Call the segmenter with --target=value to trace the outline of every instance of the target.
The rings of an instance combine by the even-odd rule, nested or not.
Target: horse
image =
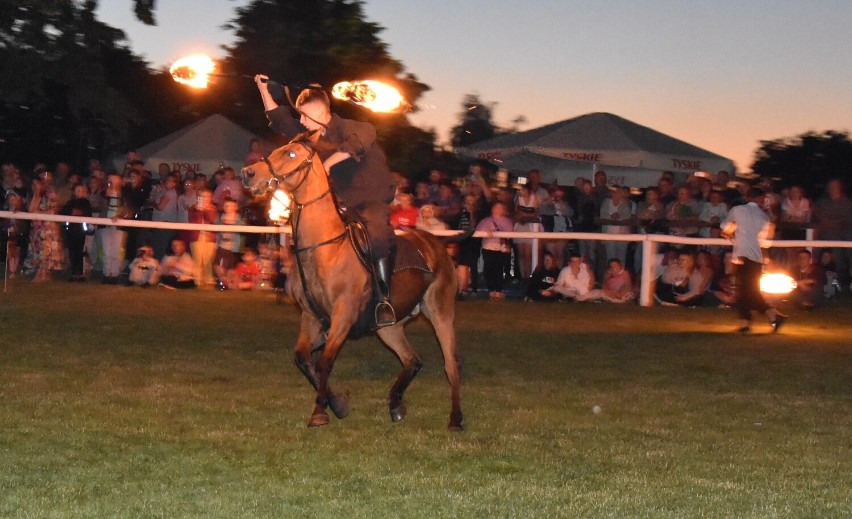
[[[292,225],[296,272],[290,277],[291,293],[301,308],[300,330],[294,350],[296,364],[316,392],[315,404],[308,423],[309,428],[329,424],[328,407],[339,420],[349,415],[348,394],[332,391],[329,381],[335,361],[342,346],[363,321],[364,309],[372,315],[373,277],[367,266],[371,262],[360,259],[353,230],[342,215],[327,174],[316,150],[319,132],[298,136],[261,161],[241,169],[242,184],[256,197],[282,187],[289,193],[293,203],[290,221]],[[450,431],[463,431],[460,397],[461,376],[456,353],[456,338],[454,324],[457,281],[454,266],[441,240],[426,231],[410,231],[397,236],[398,249],[407,240],[419,253],[427,268],[400,268],[398,260],[391,279],[390,302],[398,319],[393,325],[363,331],[376,334],[382,343],[397,356],[402,366],[389,392],[388,405],[391,421],[398,422],[407,415],[404,393],[422,366],[421,356],[407,340],[404,329],[406,323],[421,313],[431,322],[443,355],[445,373],[450,389],[451,408],[448,427]]]

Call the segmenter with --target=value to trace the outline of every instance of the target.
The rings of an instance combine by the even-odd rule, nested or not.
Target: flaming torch
[[[766,294],[779,295],[789,294],[797,288],[797,282],[790,276],[786,274],[778,272],[768,272],[763,274],[760,279],[760,291]]]
[[[411,108],[400,92],[390,85],[375,80],[351,81],[338,82],[331,90],[332,96],[338,99],[350,102],[357,105],[365,107],[375,112],[387,113],[394,112],[404,112]]]
[[[331,93],[334,98],[365,107],[375,112],[406,112],[412,107],[405,99],[402,94],[391,85],[374,80],[350,81],[339,82],[331,88]],[[172,64],[169,71],[175,81],[200,89],[206,88],[210,77],[229,78],[244,78],[253,79],[255,76],[240,74],[227,74],[215,72],[216,64],[210,57],[202,54],[197,54],[180,58]]]

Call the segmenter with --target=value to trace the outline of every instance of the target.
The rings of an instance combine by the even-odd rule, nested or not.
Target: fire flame
[[[172,64],[169,71],[175,81],[196,88],[202,89],[207,87],[209,76],[215,69],[215,63],[210,57],[202,54],[197,54],[184,57],[179,59]]]
[[[796,289],[797,285],[796,281],[790,276],[786,274],[777,272],[775,273],[764,273],[760,279],[760,288],[761,292],[769,294],[787,294]]]
[[[399,112],[407,110],[409,106],[400,92],[390,85],[374,80],[351,81],[339,82],[333,87],[331,93],[335,98],[363,106],[375,112]]]
[[[276,190],[271,199],[268,214],[269,219],[276,222],[281,222],[289,220],[291,209],[291,199],[288,193],[280,189]]]

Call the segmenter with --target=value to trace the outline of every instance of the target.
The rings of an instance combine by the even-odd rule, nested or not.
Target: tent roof
[[[489,158],[489,151],[499,151],[502,157],[525,151],[571,160],[576,154],[602,152],[602,157],[613,158],[612,165],[639,167],[657,167],[650,162],[658,162],[664,157],[731,162],[724,157],[610,113],[599,112],[584,115],[521,132],[499,136],[458,150],[462,154]],[[661,169],[679,169],[675,165]],[[607,164],[606,158],[601,158],[600,163]]]
[[[249,141],[257,136],[241,127],[220,114],[215,114],[154,141],[138,149],[139,153],[145,158],[180,159],[206,158],[230,162],[235,160],[239,161],[231,165],[238,167],[242,165],[242,160],[249,151]]]

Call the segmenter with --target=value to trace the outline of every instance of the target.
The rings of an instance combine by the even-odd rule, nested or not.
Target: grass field
[[[457,317],[464,381],[465,433],[446,432],[449,401],[439,351],[428,324],[420,320],[409,327],[410,336],[425,358],[425,366],[407,394],[409,417],[398,425],[389,423],[385,396],[398,367],[395,358],[372,337],[351,343],[343,349],[333,377],[337,387],[351,391],[352,415],[318,430],[304,427],[315,396],[291,361],[297,318],[294,307],[276,305],[272,294],[164,291],[56,282],[34,286],[18,279],[0,299],[0,517],[110,517],[352,517],[850,517],[852,503],[852,299],[836,301],[812,313],[791,313],[790,325],[776,336],[761,321],[751,336],[735,336],[736,318],[731,310],[622,307],[604,305],[462,302]]]

